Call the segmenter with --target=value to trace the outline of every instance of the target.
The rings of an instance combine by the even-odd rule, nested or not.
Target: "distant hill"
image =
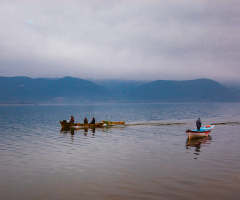
[[[143,81],[125,80],[93,80],[93,82],[102,86],[108,88],[112,95],[112,98],[118,101],[125,101],[129,100],[127,98],[132,91],[133,90],[137,87],[147,83],[148,81]]]
[[[99,102],[104,101],[104,102],[110,98],[110,93],[107,88],[102,87],[89,81],[77,78],[67,77],[56,79],[38,78],[34,79],[26,77],[0,77],[0,90],[1,94],[0,99],[0,103],[71,103],[94,102]]]
[[[0,103],[61,103],[74,104],[78,103],[111,102],[240,102],[240,90],[227,88],[215,81],[207,79],[203,79],[184,81],[169,81],[159,80],[148,83],[141,81],[116,81],[112,80],[98,81],[93,82],[91,81],[70,77],[66,77],[57,79],[37,78],[35,79],[27,77],[0,77]]]
[[[135,88],[129,96],[130,100],[136,102],[233,102],[240,101],[240,95],[236,92],[227,88],[215,81],[208,79],[197,79],[199,80],[177,81],[159,80],[151,82]]]

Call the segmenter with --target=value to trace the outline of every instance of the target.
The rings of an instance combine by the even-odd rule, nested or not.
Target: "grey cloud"
[[[239,64],[240,40],[239,36],[240,14],[238,1],[62,1],[58,2],[52,1],[0,1],[0,26],[5,28],[0,30],[0,71],[2,76],[24,75],[34,77],[60,77],[69,75],[82,78],[101,79],[110,78],[123,79],[145,79],[149,80],[160,79],[180,79],[209,78],[216,80],[239,80],[240,69]]]

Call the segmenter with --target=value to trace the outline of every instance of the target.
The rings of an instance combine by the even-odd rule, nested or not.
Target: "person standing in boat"
[[[84,124],[88,124],[88,121],[86,117],[85,116],[84,123]]]
[[[74,117],[72,115],[71,118],[70,122],[73,123],[74,123]]]
[[[95,118],[93,116],[91,123],[89,124],[95,124]]]
[[[200,118],[198,118],[198,120],[196,122],[196,126],[198,130],[199,132],[200,130],[200,126],[201,128],[202,123]]]

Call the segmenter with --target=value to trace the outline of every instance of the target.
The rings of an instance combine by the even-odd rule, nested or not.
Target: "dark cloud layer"
[[[110,1],[105,1],[0,1],[0,24],[1,28],[0,33],[0,76],[14,76],[21,75],[33,77],[57,77],[70,76],[94,79],[132,79],[136,80],[175,79],[179,80],[201,78],[209,78],[219,81],[239,81],[240,65],[240,1],[191,1],[156,1]]]

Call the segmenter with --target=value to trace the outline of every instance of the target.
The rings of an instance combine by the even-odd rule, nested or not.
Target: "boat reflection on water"
[[[87,135],[89,130],[89,128],[94,136],[95,134],[95,132],[96,128],[90,128],[86,127],[82,128],[76,128],[64,127],[66,128],[61,128],[60,133],[66,134],[71,133],[69,134],[73,135],[76,133],[74,132],[79,132],[79,130],[83,130],[84,131],[84,135]]]
[[[82,133],[83,131],[85,137],[86,136],[91,132],[92,136],[95,136],[96,129],[98,129],[99,132],[111,133],[111,130],[116,128],[121,129],[125,128],[125,126],[120,126],[122,127],[116,126],[108,126],[104,127],[100,127],[102,128],[96,127],[81,127],[75,128],[67,127],[61,128],[60,133],[66,135],[70,134],[73,142],[74,135],[77,133]]]
[[[64,127],[66,128],[61,128],[60,133],[66,135],[70,134],[71,135],[71,139],[73,142],[74,138],[74,135],[77,133],[82,132],[83,129],[84,136],[87,136],[88,134],[89,129],[91,130],[93,136],[95,136],[95,128],[86,128],[87,127],[83,128],[74,128]]]
[[[203,147],[211,144],[212,137],[210,136],[206,136],[208,137],[198,138],[192,139],[188,139],[186,140],[186,144],[185,146],[187,150],[190,150],[186,152],[189,153],[190,153],[190,151],[194,148],[190,148],[192,147],[196,148],[194,149],[194,153],[196,156],[200,155],[201,150],[199,150]],[[193,159],[197,159],[197,157],[196,157]]]

